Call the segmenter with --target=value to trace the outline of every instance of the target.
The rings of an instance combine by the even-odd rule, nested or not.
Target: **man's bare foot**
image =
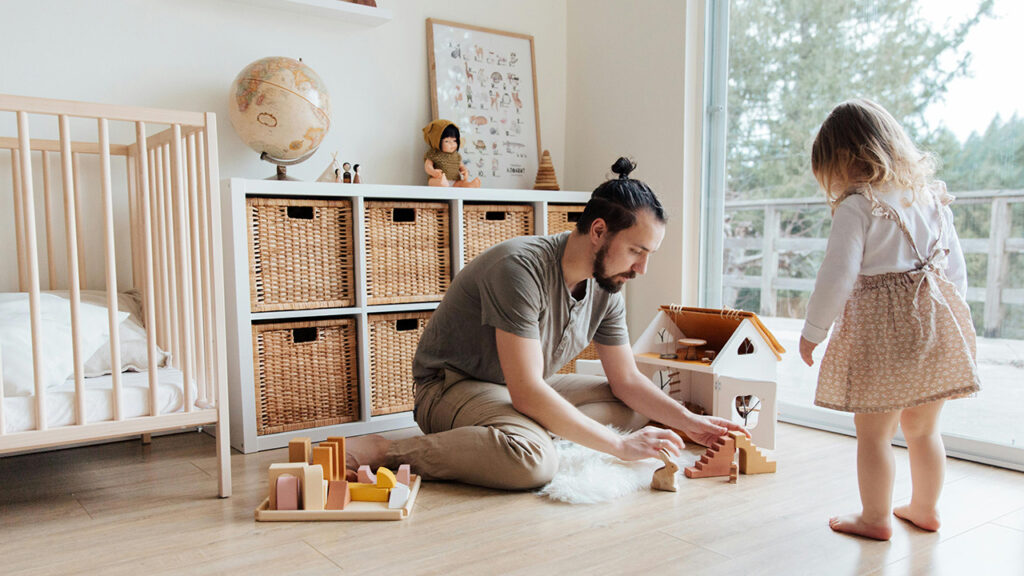
[[[910,505],[895,507],[892,513],[897,517],[910,522],[919,528],[926,531],[936,531],[940,528],[941,522],[938,512],[935,509],[924,512],[913,510]]]
[[[892,535],[892,528],[890,522],[885,522],[878,524],[871,524],[864,522],[860,515],[844,515],[846,516],[832,517],[829,521],[829,525],[832,530],[839,532],[863,536],[869,538],[885,541],[890,539]]]
[[[351,437],[346,440],[346,478],[354,482],[357,477],[356,472],[361,465],[368,465],[373,472],[384,463],[384,458],[392,441],[376,434],[355,437]]]

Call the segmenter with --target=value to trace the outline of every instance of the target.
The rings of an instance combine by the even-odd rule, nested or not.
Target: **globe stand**
[[[275,175],[266,178],[267,180],[290,181],[300,181],[287,175],[287,167],[300,163],[308,159],[317,150],[315,148],[306,154],[296,159],[290,160],[282,160],[271,157],[265,152],[261,152],[260,159],[270,163],[276,165],[276,171]]]

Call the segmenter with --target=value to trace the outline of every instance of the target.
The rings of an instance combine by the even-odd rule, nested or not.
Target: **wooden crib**
[[[19,398],[6,398],[0,385],[0,454],[179,429],[216,425],[216,450],[219,463],[219,496],[228,497],[231,492],[222,254],[215,114],[199,113],[0,95],[0,113],[14,137],[0,132],[0,168],[8,155],[13,205],[13,230],[0,228],[0,242],[16,246],[16,258],[2,258],[0,269],[12,287],[17,274],[17,299],[27,293],[34,391]],[[70,422],[53,427],[48,421],[48,401],[55,402],[53,388],[44,384],[47,343],[43,338],[40,298],[46,289],[67,291],[75,374],[67,379]],[[79,349],[81,297],[87,283],[105,293],[111,368],[108,387],[99,395],[110,400],[109,419],[90,421],[94,386],[83,370],[84,355]],[[144,345],[149,369],[134,376],[143,390],[130,399],[122,372],[119,295],[130,288],[137,296],[144,322]],[[181,405],[173,411],[162,411],[165,372],[173,372],[181,383]],[[28,406],[35,424],[30,430],[8,432],[15,406]],[[102,245],[83,247],[84,233],[101,231]],[[102,274],[85,275],[90,258],[103,258]],[[158,354],[170,352],[170,367],[159,370]],[[134,416],[130,411],[133,399],[141,399],[142,413]],[[129,144],[113,144],[111,134],[124,134]],[[84,207],[101,213],[92,219],[82,214]]]

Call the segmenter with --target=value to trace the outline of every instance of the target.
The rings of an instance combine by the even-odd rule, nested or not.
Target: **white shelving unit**
[[[379,305],[367,305],[366,260],[365,200],[393,200],[449,203],[450,264],[453,276],[463,267],[463,205],[467,202],[494,203],[531,203],[534,208],[534,234],[547,234],[547,213],[549,204],[584,204],[590,199],[590,192],[440,188],[436,187],[230,179],[223,182],[222,188],[226,309],[232,446],[246,453],[286,446],[289,439],[299,435],[311,437],[314,442],[333,436],[351,436],[415,426],[411,412],[371,416],[371,384],[368,380],[369,369],[368,314],[434,310],[440,302]],[[253,313],[250,308],[249,244],[251,237],[246,208],[246,197],[265,196],[282,198],[349,199],[352,203],[355,262],[355,305],[351,307]],[[257,435],[252,336],[252,322],[265,320],[286,321],[308,319],[344,316],[355,319],[357,324],[360,419],[354,422],[277,434]]]
[[[371,27],[379,26],[391,20],[393,16],[392,11],[384,8],[361,5],[341,0],[245,0],[245,3],[253,4],[275,9],[353,23]]]

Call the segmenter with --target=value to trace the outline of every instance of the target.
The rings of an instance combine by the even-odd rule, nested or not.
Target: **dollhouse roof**
[[[779,361],[785,350],[754,312],[730,309],[714,309],[674,306],[661,306],[660,310],[669,316],[682,333],[689,337],[694,337],[706,340],[708,348],[721,350],[738,327],[744,320],[748,320],[763,338]]]

